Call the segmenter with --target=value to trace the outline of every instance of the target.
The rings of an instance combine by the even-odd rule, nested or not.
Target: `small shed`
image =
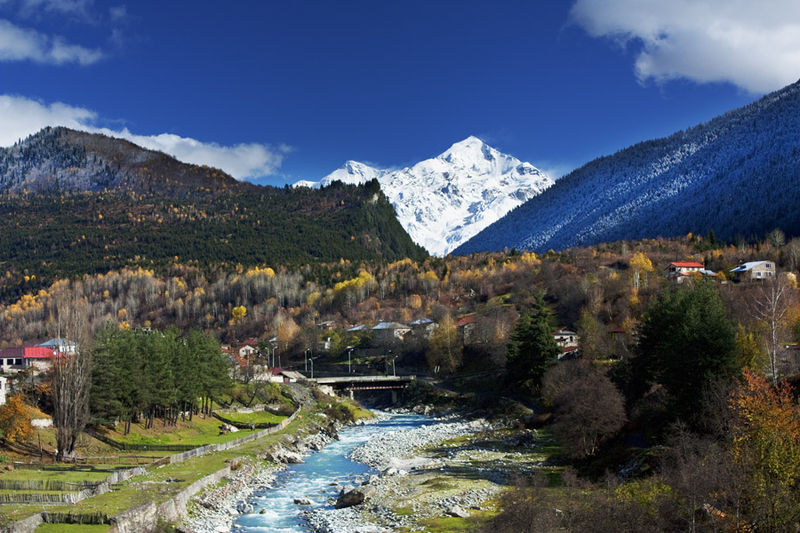
[[[305,380],[307,378],[299,372],[295,371],[286,370],[281,368],[276,367],[271,369],[272,377],[270,381],[280,383],[294,383],[301,380]]]

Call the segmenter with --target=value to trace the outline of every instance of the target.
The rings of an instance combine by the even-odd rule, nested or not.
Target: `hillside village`
[[[489,412],[524,398],[519,408],[530,414],[500,415],[507,422],[540,428],[559,439],[560,458],[590,484],[602,472],[664,443],[677,416],[702,438],[709,438],[704,400],[717,378],[760,370],[772,381],[794,382],[800,367],[800,306],[796,278],[800,257],[800,243],[775,233],[764,241],[732,245],[690,234],[683,238],[620,242],[544,254],[510,252],[377,264],[341,262],[297,269],[245,268],[209,280],[193,266],[174,264],[168,278],[140,268],[62,281],[1,308],[2,323],[0,428],[6,433],[4,456],[9,464],[91,461],[96,453],[124,453],[133,458],[143,453],[175,454],[214,443],[213,454],[256,431],[283,431],[287,418],[310,405],[290,389],[327,376],[413,376],[424,389],[428,382],[445,384],[445,391],[499,398]],[[72,450],[62,456],[58,449],[57,382],[62,363],[76,359],[88,345],[93,356],[88,416]],[[595,427],[566,416],[577,408],[597,422],[597,410],[614,414],[586,445],[576,446],[575,430]],[[79,330],[67,325],[68,307],[80,305],[86,318]],[[199,423],[204,429],[195,437],[170,440],[171,432],[186,432]],[[351,420],[357,408],[348,405],[335,414]],[[506,518],[500,501],[493,519],[499,524]],[[695,385],[669,381],[675,371]],[[16,504],[12,515],[22,519],[27,506]],[[683,342],[660,355],[663,342]],[[595,397],[594,405],[574,404],[584,397]],[[322,393],[322,403],[345,401]],[[669,323],[698,316],[682,327]],[[101,495],[88,496],[86,508]],[[120,387],[127,379],[138,388]]]

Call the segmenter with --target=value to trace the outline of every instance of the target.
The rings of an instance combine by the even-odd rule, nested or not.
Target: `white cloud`
[[[90,130],[111,136],[124,138],[142,147],[167,153],[184,162],[200,165],[206,165],[222,169],[237,179],[270,175],[275,173],[280,166],[285,155],[289,151],[288,147],[282,145],[276,149],[267,145],[255,143],[243,143],[230,146],[225,146],[215,143],[202,142],[194,139],[166,133],[147,136],[131,134],[126,128],[119,132],[103,128]]]
[[[99,50],[86,48],[82,46],[68,43],[63,38],[56,36],[49,36],[32,29],[22,28],[4,19],[0,19],[0,61],[17,61],[30,60],[35,62],[52,64],[77,63],[84,65],[95,63],[103,57],[103,53]]]
[[[220,168],[237,179],[260,177],[275,174],[281,165],[285,155],[291,151],[287,145],[272,146],[258,143],[244,143],[227,146],[166,133],[155,135],[139,135],[131,133],[127,128],[120,130],[96,127],[97,114],[90,110],[61,103],[47,104],[21,96],[0,95],[0,146],[9,146],[47,126],[61,126],[123,138],[143,147],[169,154],[184,162]]]
[[[84,18],[89,18],[91,0],[20,0],[20,9],[21,15],[29,17],[40,14],[43,12],[53,13],[63,15],[67,14],[74,15]]]
[[[114,6],[109,8],[109,15],[112,21],[116,21],[123,20],[128,17],[126,5],[121,5],[119,6]]]
[[[800,79],[800,3],[796,0],[648,0],[577,0],[571,11],[571,18],[592,37],[608,37],[636,50],[635,72],[641,83],[651,79],[657,82],[685,78],[701,83],[728,82],[753,93],[763,93],[778,89]]]
[[[87,109],[71,106],[58,102],[48,105],[34,100],[19,96],[0,95],[0,146],[8,146],[47,126],[64,126],[77,129],[86,129],[86,125],[92,122],[96,117],[95,113]]]

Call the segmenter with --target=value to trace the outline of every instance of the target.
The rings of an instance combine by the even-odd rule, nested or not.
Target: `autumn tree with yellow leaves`
[[[19,443],[28,441],[33,434],[33,430],[31,422],[31,417],[28,406],[22,394],[16,394],[9,397],[4,405],[0,406],[0,432],[2,432],[2,438],[13,443]]]

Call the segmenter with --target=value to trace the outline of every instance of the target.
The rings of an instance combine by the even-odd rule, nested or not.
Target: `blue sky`
[[[400,167],[434,156],[468,135],[477,135],[497,148],[557,175],[634,143],[682,130],[800,79],[800,3],[795,0],[560,0],[476,2],[470,1],[303,1],[169,2],[104,2],[89,0],[0,0],[0,145],[6,146],[48,124],[60,124],[124,136],[187,161],[217,165],[239,178],[279,185],[302,179],[319,179],[350,158],[383,167]]]

